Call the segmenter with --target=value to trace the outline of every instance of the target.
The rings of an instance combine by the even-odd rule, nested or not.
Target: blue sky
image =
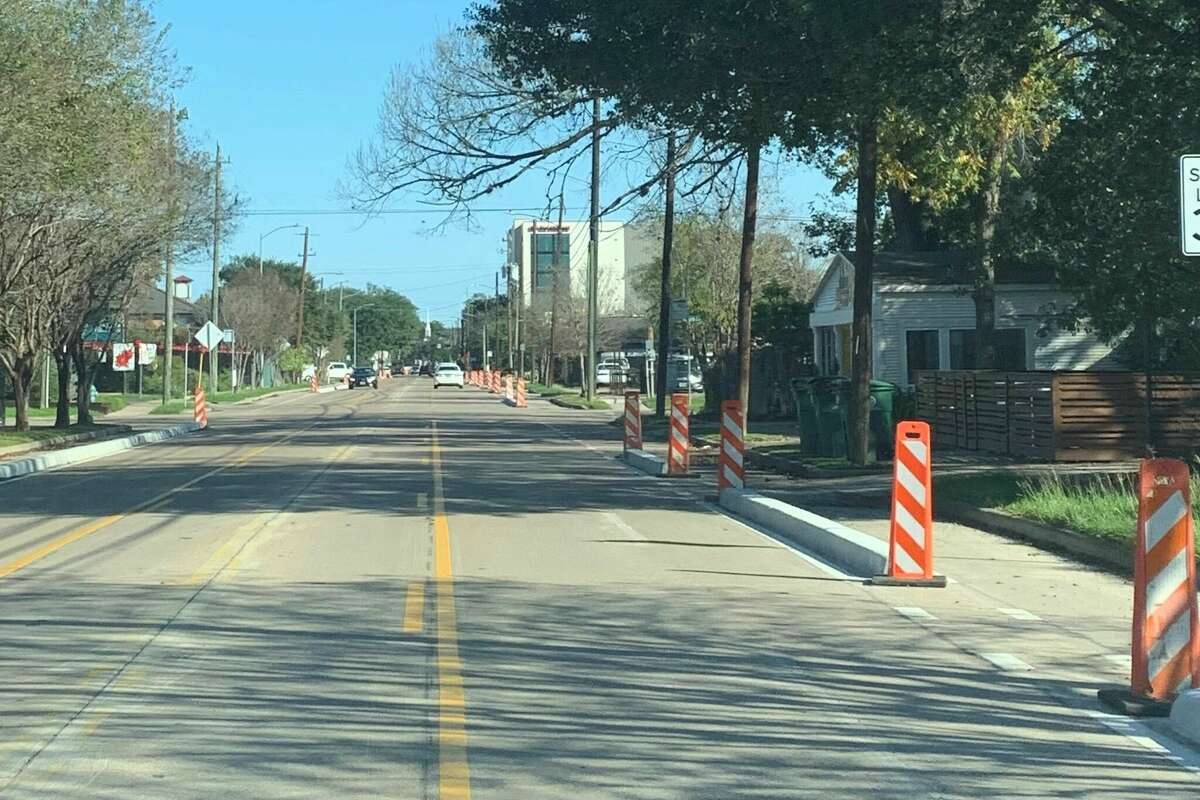
[[[189,75],[177,98],[189,112],[188,130],[196,145],[211,149],[219,139],[225,158],[225,181],[250,210],[309,210],[345,208],[345,202],[335,194],[349,155],[372,134],[380,100],[392,67],[421,60],[437,37],[461,21],[469,0],[205,0],[162,0],[154,7],[157,20],[169,26],[168,43]],[[259,236],[280,225],[308,225],[312,231],[310,270],[325,277],[326,286],[343,280],[356,287],[370,282],[397,289],[441,321],[454,320],[466,293],[490,288],[503,260],[503,237],[514,213],[481,212],[472,231],[455,225],[435,233],[430,230],[442,217],[436,211],[374,218],[296,213],[242,217],[233,236],[223,243],[223,255],[258,252]],[[817,193],[827,191],[827,182],[809,170],[784,164],[774,168],[788,210],[802,213]],[[545,204],[545,183],[532,176],[487,204],[489,208],[537,208]],[[276,231],[263,242],[265,256],[292,260],[301,252],[300,229]],[[196,281],[197,294],[210,286],[211,253],[179,266]],[[567,217],[586,216],[586,186],[568,197]],[[396,198],[393,208],[414,209],[413,198]]]

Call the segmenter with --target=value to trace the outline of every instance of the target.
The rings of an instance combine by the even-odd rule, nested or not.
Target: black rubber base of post
[[[1124,715],[1135,717],[1169,717],[1172,703],[1135,695],[1127,688],[1098,689],[1097,696],[1102,705]]]
[[[896,578],[881,575],[872,577],[865,582],[869,585],[888,587],[938,588],[945,588],[948,583],[945,576],[935,575],[928,579],[918,579]]]

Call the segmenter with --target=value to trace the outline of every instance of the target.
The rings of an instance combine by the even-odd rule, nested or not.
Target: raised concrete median
[[[626,463],[648,474],[661,477],[667,475],[667,463],[662,459],[639,449],[629,449],[624,452],[624,459]]]
[[[791,541],[849,573],[866,578],[884,574],[887,567],[887,543],[870,535],[848,527],[837,522],[773,498],[766,497],[750,490],[727,489],[720,492],[719,503],[723,508]]]
[[[1200,690],[1189,690],[1179,694],[1173,703],[1170,714],[1170,723],[1175,732],[1195,745],[1200,746]]]
[[[0,482],[110,456],[129,449],[178,437],[199,430],[200,426],[193,421],[162,429],[51,452],[38,456],[0,464]]]

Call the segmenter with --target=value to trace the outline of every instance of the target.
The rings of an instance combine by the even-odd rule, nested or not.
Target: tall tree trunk
[[[676,133],[672,130],[668,135],[664,186],[665,200],[660,292],[660,312],[658,346],[658,361],[656,365],[656,416],[665,417],[666,409],[668,362],[671,346],[671,280],[674,216]]]
[[[860,121],[858,133],[858,170],[855,273],[853,300],[851,384],[848,439],[849,459],[856,464],[866,464],[868,457],[870,410],[870,384],[872,373],[872,316],[874,247],[876,228],[876,211],[878,151],[878,119],[873,111]]]
[[[748,431],[751,366],[752,276],[753,251],[756,232],[758,201],[759,167],[762,144],[754,143],[747,153],[747,169],[745,193],[745,201],[739,269],[739,283],[737,333],[738,373],[738,398],[742,404],[745,426]]]
[[[7,394],[6,383],[7,385],[5,370],[0,367],[0,427],[5,427],[7,422],[6,418]]]
[[[92,370],[87,363],[86,353],[81,339],[76,339],[70,346],[72,357],[74,361],[76,372],[76,387],[77,423],[81,425],[93,423],[90,405],[90,391]]]
[[[68,428],[71,424],[70,400],[71,358],[66,349],[62,347],[55,347],[53,353],[54,358],[57,369],[57,400],[55,428]]]
[[[28,413],[30,384],[32,376],[32,368],[19,360],[14,366],[14,370],[10,375],[12,388],[15,417],[15,431],[22,432],[30,430]]]
[[[987,181],[976,200],[977,230],[978,236],[973,295],[976,320],[976,362],[973,366],[978,369],[994,369],[996,364],[996,327],[994,242],[997,222],[1000,212],[1001,194],[1008,142],[1007,132],[1001,131],[997,136],[988,155],[987,168]]]
[[[937,236],[927,228],[927,215],[928,205],[923,201],[916,200],[906,192],[896,187],[889,187],[887,191],[888,203],[895,231],[894,249],[903,252],[914,252],[935,249]]]

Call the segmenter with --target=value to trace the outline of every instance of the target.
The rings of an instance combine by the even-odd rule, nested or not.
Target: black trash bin
[[[796,411],[801,454],[811,456],[819,455],[819,427],[816,404],[812,386],[812,379],[798,378],[790,381],[790,387]]]

